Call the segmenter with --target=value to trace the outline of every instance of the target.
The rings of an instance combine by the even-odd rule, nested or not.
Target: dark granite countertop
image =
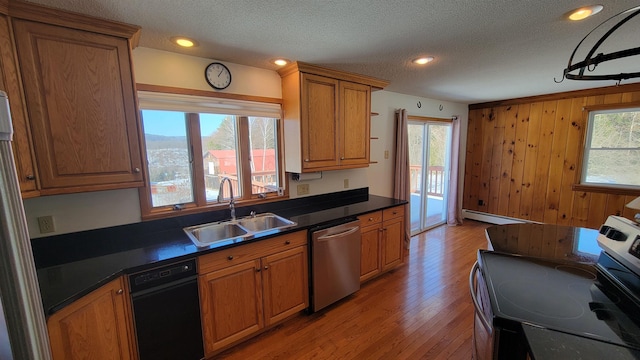
[[[486,229],[486,235],[489,242],[489,249],[498,252],[541,258],[590,264],[595,264],[601,251],[597,241],[598,231],[586,228],[547,224],[523,223],[492,226]]]
[[[572,335],[527,324],[522,324],[523,328],[533,360],[556,360],[560,359],[599,360],[606,359],[627,360],[640,359],[640,351],[622,346],[583,337]]]
[[[296,231],[303,230],[341,219],[353,217],[369,212],[404,204],[405,201],[368,194],[368,188],[236,208],[238,217],[247,216],[252,209],[258,213],[272,212],[296,222],[297,226],[278,232],[272,232],[238,243],[214,245],[203,248],[196,247],[183,231],[183,227],[228,219],[228,210],[203,213],[67,234],[31,240],[45,314],[50,315],[82,296],[121,275],[133,273],[149,268],[195,257],[226,248]]]

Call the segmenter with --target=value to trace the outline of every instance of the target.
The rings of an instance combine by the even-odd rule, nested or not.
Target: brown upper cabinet
[[[325,68],[296,61],[278,71],[282,79],[282,90],[284,117],[285,149],[285,171],[298,173],[366,167],[370,160],[370,141],[371,91],[383,89],[389,83],[375,78]]]
[[[140,27],[94,18],[28,3],[9,1],[8,18],[13,31],[12,44],[15,52],[17,80],[9,79],[13,86],[21,90],[9,94],[16,133],[20,130],[27,135],[15,137],[14,147],[23,197],[101,190],[144,186],[139,138],[138,116],[131,62],[131,51],[139,33]],[[2,54],[3,68],[10,66],[11,54]],[[35,160],[29,171],[28,160]]]

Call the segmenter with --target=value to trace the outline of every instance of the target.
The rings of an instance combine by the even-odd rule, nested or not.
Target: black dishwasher
[[[152,359],[199,360],[204,357],[197,278],[197,273],[195,260],[189,260],[152,269],[130,275],[129,280],[138,350],[140,360]]]

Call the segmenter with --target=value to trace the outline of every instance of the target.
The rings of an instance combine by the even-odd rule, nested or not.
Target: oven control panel
[[[640,227],[634,222],[623,217],[615,216],[609,216],[604,225],[600,227],[599,234],[597,238],[599,244],[606,252],[629,268],[640,276]]]

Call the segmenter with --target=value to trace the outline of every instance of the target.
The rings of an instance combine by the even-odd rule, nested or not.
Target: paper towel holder
[[[295,181],[302,181],[311,180],[322,179],[322,172],[315,172],[311,173],[292,173],[292,180]]]

